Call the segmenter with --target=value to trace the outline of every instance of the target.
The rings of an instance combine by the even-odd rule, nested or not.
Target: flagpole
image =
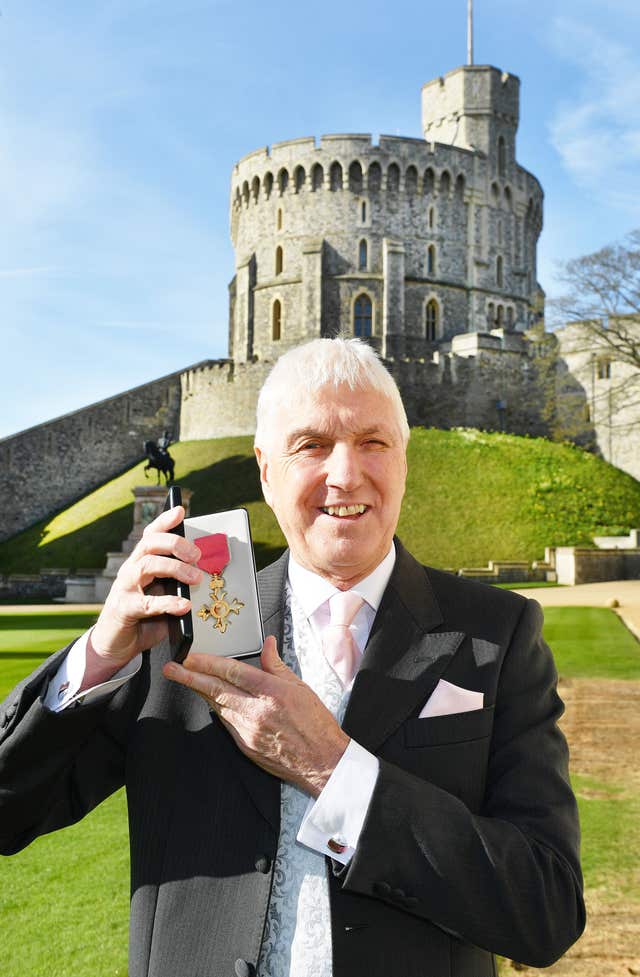
[[[473,65],[473,0],[468,0],[467,23],[468,42],[467,47],[467,61],[468,65]]]

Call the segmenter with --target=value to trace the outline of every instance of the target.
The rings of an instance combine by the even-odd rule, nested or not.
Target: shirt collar
[[[288,566],[288,579],[291,589],[302,608],[306,617],[310,618],[321,605],[337,592],[337,588],[322,577],[298,564],[290,554]],[[392,541],[390,550],[373,572],[350,589],[362,597],[373,610],[377,611],[395,564],[396,555],[395,546]]]

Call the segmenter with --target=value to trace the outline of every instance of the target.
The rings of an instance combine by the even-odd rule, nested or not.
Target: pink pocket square
[[[419,718],[426,718],[454,714],[482,709],[484,701],[483,693],[469,690],[457,686],[444,680],[440,680],[419,714]]]

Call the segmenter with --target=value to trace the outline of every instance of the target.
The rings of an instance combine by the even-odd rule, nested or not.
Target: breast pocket
[[[404,745],[408,748],[414,748],[464,743],[483,739],[489,736],[492,730],[494,707],[486,708],[448,715],[411,719],[404,724]]]

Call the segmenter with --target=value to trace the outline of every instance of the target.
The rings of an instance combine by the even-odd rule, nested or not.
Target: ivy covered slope
[[[594,535],[621,532],[640,526],[640,483],[594,456],[566,444],[473,430],[413,430],[409,450],[409,479],[398,535],[418,558],[435,566],[453,568],[484,565],[488,560],[532,560],[543,557],[545,545],[589,545]],[[33,572],[43,568],[101,568],[108,550],[117,550],[132,526],[132,487],[153,482],[144,478],[143,462],[61,512],[0,545],[0,572]],[[284,541],[272,513],[263,502],[250,437],[179,443],[170,448],[176,462],[176,481],[193,491],[192,511],[193,515],[243,505],[249,509],[259,567],[266,564],[281,552]]]

